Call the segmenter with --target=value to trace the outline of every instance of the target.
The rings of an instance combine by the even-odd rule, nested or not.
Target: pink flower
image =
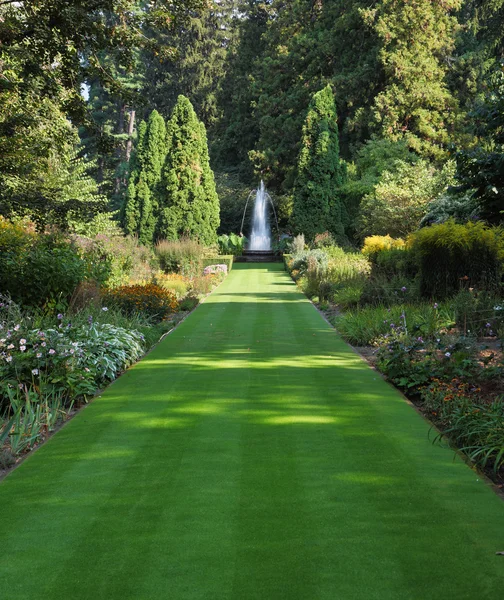
[[[57,352],[55,350],[51,348],[48,353],[51,355],[53,355]]]
[[[25,345],[26,344],[26,340],[24,339],[20,339],[20,343],[21,345]]]
[[[22,345],[20,347],[21,352],[24,352],[26,350],[26,346]]]

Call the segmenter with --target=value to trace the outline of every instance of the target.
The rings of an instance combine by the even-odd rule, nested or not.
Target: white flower
[[[12,356],[7,356],[6,360],[7,362],[11,362],[12,360]]]
[[[15,331],[18,331],[20,329],[20,325],[18,323],[14,328]]]
[[[38,375],[39,373],[38,369],[34,369],[31,371],[33,375]]]
[[[20,351],[23,352],[26,350],[26,346],[22,345],[20,347]]]
[[[20,345],[24,345],[26,344],[26,340],[23,338],[21,339],[20,340]]]
[[[102,310],[103,311],[105,312],[109,310],[108,309],[107,307],[103,307]]]
[[[42,356],[42,355],[40,352],[36,354],[37,359],[38,358],[41,358]]]
[[[53,355],[57,352],[55,350],[51,348],[48,353],[51,355]]]
[[[451,354],[450,352],[446,352],[445,355],[445,357],[449,358],[450,356],[451,358]]]
[[[13,344],[9,344],[7,347],[8,350],[13,349],[14,349],[15,346]]]
[[[47,343],[46,345],[46,342],[42,342],[41,345],[42,347],[46,347]]]

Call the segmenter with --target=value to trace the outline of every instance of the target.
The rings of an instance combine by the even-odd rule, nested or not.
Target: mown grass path
[[[504,557],[494,555],[504,548],[504,502],[448,449],[431,445],[428,426],[419,415],[340,340],[281,270],[281,265],[237,266],[223,285],[172,334],[0,484],[0,598],[7,600],[362,600],[501,599],[504,592]]]

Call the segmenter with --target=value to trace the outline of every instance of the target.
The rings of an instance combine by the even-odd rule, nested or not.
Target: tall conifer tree
[[[342,169],[339,157],[339,146],[336,109],[332,87],[329,85],[313,95],[303,128],[294,193],[294,202],[291,222],[295,232],[304,233],[310,241],[318,233],[328,230],[340,239],[344,234],[342,219],[342,207],[338,195],[338,188],[343,183]]]
[[[127,199],[125,208],[124,223],[127,233],[137,235],[142,244],[153,244],[160,203],[162,203],[163,191],[160,186],[162,171],[166,155],[166,128],[164,120],[155,109],[149,117],[147,123],[143,122],[139,128],[139,137],[137,151],[128,187]]]
[[[216,232],[219,225],[219,202],[215,186],[214,176],[210,167],[205,126],[198,119],[191,103],[186,97],[181,95],[178,99],[171,118],[167,126],[167,145],[168,151],[163,173],[163,203],[160,208],[160,216],[157,237],[174,240],[184,235],[196,238],[205,245],[216,242]]]

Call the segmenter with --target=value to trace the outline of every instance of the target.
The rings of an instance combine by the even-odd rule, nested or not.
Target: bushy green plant
[[[241,236],[232,233],[228,235],[224,234],[219,236],[217,240],[219,245],[219,253],[223,255],[229,255],[240,256],[243,252],[244,247],[247,242],[247,237]]]
[[[395,327],[399,326],[405,321],[408,326],[408,330],[411,335],[425,337],[433,337],[439,330],[451,328],[455,322],[453,313],[447,305],[423,304],[387,307],[383,305],[379,306],[367,307],[350,310],[334,318],[333,322],[336,328],[343,338],[352,344],[359,346],[371,345],[376,340],[390,333]]]
[[[183,238],[175,241],[162,240],[156,244],[155,251],[160,263],[161,268],[167,273],[180,273],[187,276],[199,275],[202,270],[202,262],[205,251],[205,248],[197,240],[193,240],[189,238]]]
[[[442,194],[453,181],[455,166],[453,161],[449,161],[439,171],[435,166],[424,160],[420,160],[413,164],[398,160],[393,172],[385,171],[371,193],[366,195],[363,199],[360,208],[360,229],[362,235],[378,234],[382,235],[389,234],[395,237],[403,237],[417,229],[422,219],[426,214],[429,203]]]
[[[416,256],[420,269],[420,290],[423,296],[442,298],[455,293],[461,288],[461,282],[468,287],[489,290],[497,290],[501,282],[502,270],[502,235],[499,229],[488,227],[481,222],[460,225],[451,220],[445,223],[424,228],[414,233],[410,239],[411,247]]]
[[[414,253],[408,247],[404,246],[403,248],[393,248],[381,250],[374,255],[373,262],[373,274],[379,274],[384,275],[389,278],[394,277],[399,277],[412,279],[416,276],[418,269]]]
[[[8,293],[13,300],[26,306],[64,308],[67,304],[76,287],[86,277],[86,265],[73,243],[61,235],[53,234],[37,234],[21,226],[11,224],[4,220],[0,220],[0,288],[3,293]]]
[[[291,273],[294,271],[298,272],[298,276],[302,276],[306,275],[310,261],[312,264],[312,271],[316,268],[322,273],[327,271],[329,265],[329,261],[327,253],[324,250],[313,250],[303,251],[293,255],[290,264]]]

